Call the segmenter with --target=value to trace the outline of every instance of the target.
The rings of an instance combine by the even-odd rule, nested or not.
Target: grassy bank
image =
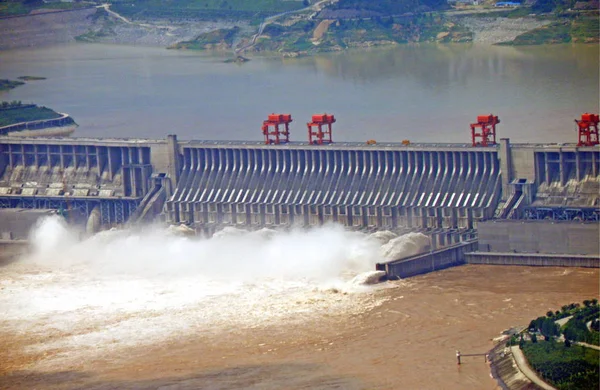
[[[519,337],[513,336],[507,345],[519,345],[532,368],[538,372],[544,379],[560,390],[576,390],[598,389],[600,382],[600,358],[598,350],[579,345],[573,342],[582,342],[598,345],[599,340],[600,314],[600,306],[596,298],[583,301],[583,306],[577,303],[562,306],[561,310],[547,312],[545,316],[541,316],[531,321],[528,327],[528,331]]]
[[[19,80],[30,81],[36,81],[43,80],[47,79],[45,77],[33,76],[22,76],[18,77]]]
[[[22,85],[26,84],[22,81],[16,81],[5,79],[0,79],[0,92],[3,91],[7,91],[15,88],[21,85]]]
[[[193,40],[189,41],[182,41],[168,48],[172,49],[204,50],[207,49],[219,49],[226,50],[230,49],[236,36],[239,33],[240,27],[234,27],[230,29],[220,29],[205,33],[200,35]]]
[[[18,102],[2,102],[0,105],[0,127],[22,122],[50,119],[59,118],[60,114],[46,107],[39,107],[35,105],[25,105]]]
[[[509,44],[514,45],[531,45],[561,43],[596,43],[600,42],[600,35],[599,21],[597,16],[583,16],[574,19],[570,19],[554,22],[546,26],[530,31],[519,36]]]
[[[378,46],[412,42],[466,42],[472,40],[472,34],[464,28],[448,20],[441,14],[424,14],[410,17],[394,17],[348,20],[325,21],[311,20],[301,20],[289,26],[273,23],[266,26],[262,34],[250,51],[259,51],[293,53],[312,53],[328,51],[337,51],[349,48]],[[181,42],[170,48],[181,49],[202,50],[207,49],[230,50],[235,39],[240,32],[239,28],[235,27],[231,29],[222,29],[202,34],[192,41]]]
[[[424,14],[408,17],[392,17],[365,19],[328,21],[319,22],[313,21],[305,21],[296,23],[290,28],[283,28],[277,25],[271,25],[266,28],[264,34],[267,38],[261,38],[256,45],[257,50],[263,50],[297,52],[313,52],[342,50],[347,48],[364,47],[398,44],[412,42],[463,42],[472,40],[472,34],[459,26],[447,20],[440,14]]]
[[[597,390],[600,381],[599,370],[599,351],[592,349],[574,345],[568,347],[563,343],[552,341],[541,341],[536,343],[530,342],[525,343],[522,349],[530,365],[547,381],[556,387],[561,390],[571,389],[586,390]]]

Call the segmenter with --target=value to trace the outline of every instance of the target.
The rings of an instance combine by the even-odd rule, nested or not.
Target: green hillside
[[[55,9],[63,10],[87,7],[91,5],[89,3],[80,1],[66,2],[57,2],[47,3],[42,0],[0,0],[0,17],[12,16],[29,14],[32,10],[42,9],[57,10]]]
[[[306,6],[307,2],[303,0],[181,0],[113,0],[111,9],[127,17],[134,18],[199,19],[248,19],[266,16],[302,8]]]
[[[340,0],[330,8],[333,9],[350,9],[377,12],[386,15],[397,15],[410,12],[424,12],[449,8],[447,0],[381,0],[377,1],[367,0]]]

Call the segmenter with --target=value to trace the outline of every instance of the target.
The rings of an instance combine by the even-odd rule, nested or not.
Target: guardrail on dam
[[[464,144],[381,144],[337,143],[321,146],[302,143],[271,145],[255,142],[178,141],[174,135],[165,140],[121,139],[45,138],[12,139],[0,136],[0,208],[68,209],[76,220],[85,220],[94,229],[110,227],[130,221],[149,219],[160,209],[167,223],[186,223],[201,229],[215,229],[225,225],[251,227],[300,225],[307,226],[335,222],[357,229],[474,229],[479,221],[495,218],[564,219],[600,220],[598,197],[600,152],[597,147],[578,147],[574,145],[511,145],[505,138],[492,147],[475,147]]]

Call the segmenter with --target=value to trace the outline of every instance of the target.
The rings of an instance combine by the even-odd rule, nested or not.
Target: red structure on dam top
[[[577,146],[592,146],[600,144],[599,137],[598,127],[599,121],[599,115],[585,113],[581,115],[581,120],[574,120],[577,124],[578,128],[578,142]]]
[[[265,144],[278,144],[285,143],[289,142],[289,125],[292,121],[291,114],[273,114],[275,113],[269,115],[267,120],[263,122],[262,129],[263,134],[265,138]],[[283,127],[280,131],[280,126],[281,124]]]
[[[470,124],[472,136],[472,146],[490,146],[496,144],[496,125],[500,123],[498,116],[490,115],[479,115],[477,118],[477,123]]]
[[[310,144],[317,144],[332,143],[332,124],[336,122],[334,115],[324,114],[316,114],[312,116],[312,122],[307,123],[308,131],[308,138]],[[312,129],[316,127],[316,131]]]

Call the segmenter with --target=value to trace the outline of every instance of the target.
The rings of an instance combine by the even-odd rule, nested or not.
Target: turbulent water
[[[173,230],[149,227],[141,231],[112,230],[81,240],[56,217],[44,219],[32,233],[33,253],[7,268],[1,281],[0,305],[3,309],[2,327],[42,335],[49,332],[61,332],[61,337],[30,347],[34,350],[49,351],[57,348],[66,350],[71,360],[78,353],[103,353],[106,349],[152,343],[193,331],[203,334],[221,334],[231,328],[248,328],[304,322],[319,316],[338,314],[350,315],[362,312],[380,304],[383,300],[372,296],[373,284],[378,275],[373,273],[375,263],[384,260],[396,242],[393,256],[415,254],[429,244],[427,237],[417,234],[392,239],[383,250],[380,240],[358,233],[351,233],[336,225],[306,230],[280,232],[265,230],[250,232],[229,228],[209,238],[186,237]]]
[[[335,225],[308,230],[248,232],[229,228],[209,238],[189,237],[187,229],[148,227],[141,231],[112,230],[84,239],[54,218],[44,220],[32,234],[33,252],[0,270],[0,388],[78,389],[85,388],[100,390],[117,388],[138,389],[174,388],[189,389],[399,389],[495,389],[488,365],[475,357],[456,368],[454,353],[457,349],[465,353],[484,353],[504,328],[528,324],[529,320],[571,302],[580,302],[598,295],[598,270],[529,267],[463,266],[405,280],[379,283],[373,264],[389,256],[410,255],[429,243],[421,234],[396,237],[387,231],[368,236],[349,232]]]

